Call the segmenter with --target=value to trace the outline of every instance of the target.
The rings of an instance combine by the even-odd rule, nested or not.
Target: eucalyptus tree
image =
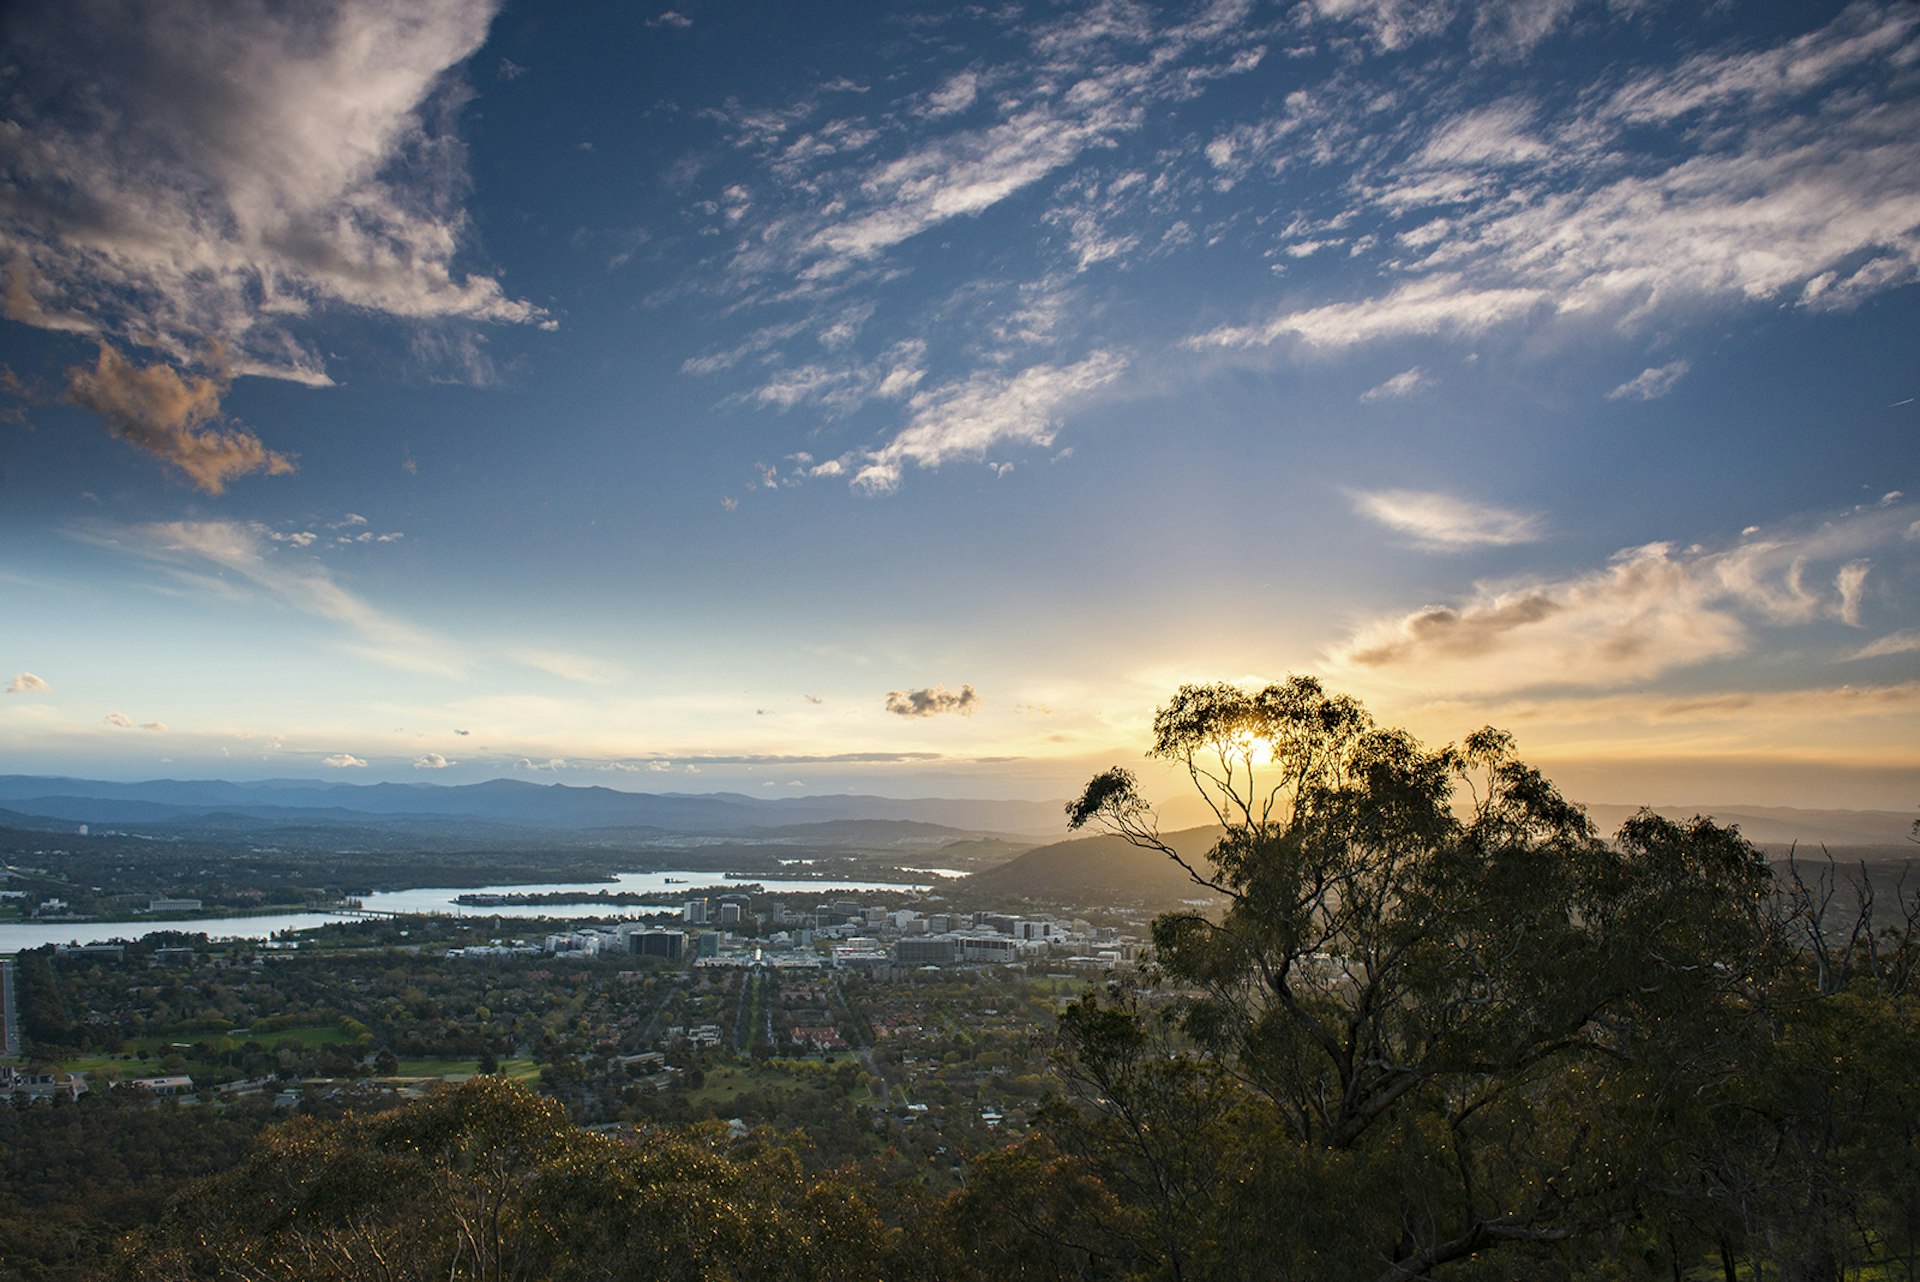
[[[1133,774],[1117,767],[1095,777],[1068,810],[1071,826],[1095,825],[1178,862],[1214,903],[1155,921],[1151,989],[1083,999],[1063,1016],[1063,1064],[1081,1103],[1059,1133],[1158,1222],[1157,1269],[1176,1277],[1416,1278],[1572,1271],[1681,1187],[1673,1166],[1711,1116],[1704,1101],[1738,1072],[1750,1041],[1764,1035],[1757,1004],[1770,960],[1765,862],[1735,833],[1702,821],[1682,826],[1643,812],[1611,843],[1601,841],[1583,812],[1515,756],[1511,736],[1489,728],[1438,750],[1374,721],[1360,704],[1298,676],[1251,693],[1228,685],[1183,686],[1156,717],[1151,755],[1180,765],[1222,829],[1206,860],[1187,860],[1162,834]]]

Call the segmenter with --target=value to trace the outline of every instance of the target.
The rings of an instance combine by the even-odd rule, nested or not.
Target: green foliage
[[[628,1140],[577,1130],[558,1105],[499,1077],[482,1077],[442,1091],[421,1106],[330,1124],[297,1121],[268,1134],[235,1170],[208,1180],[177,1202],[163,1224],[128,1241],[119,1275],[143,1279],[288,1279],[429,1278],[500,1282],[510,1279],[843,1279],[878,1278],[887,1235],[870,1207],[842,1181],[807,1176],[789,1151],[765,1144],[729,1146],[722,1129],[679,1133],[648,1131]]]
[[[189,1110],[165,1101],[153,1103],[133,1092],[96,1090],[76,1102],[15,1108],[0,1102],[0,1276],[12,1282],[95,1282],[107,1272],[115,1235],[155,1219],[186,1182],[239,1161],[250,1139],[270,1121],[264,1099],[255,1108]]]
[[[1802,953],[1784,941],[1764,860],[1735,830],[1641,813],[1610,844],[1493,728],[1433,751],[1303,677],[1250,694],[1225,685],[1183,687],[1156,718],[1153,754],[1181,763],[1225,830],[1203,861],[1163,841],[1130,773],[1098,774],[1069,813],[1166,856],[1220,897],[1216,910],[1172,913],[1154,922],[1156,988],[1079,1001],[1061,1019],[1061,1063],[1078,1105],[1052,1113],[1053,1136],[1144,1222],[1145,1272],[1177,1277],[1363,1278],[1585,1276],[1637,1240],[1640,1257],[1672,1268],[1763,1243],[1788,1276],[1829,1277],[1913,1235],[1857,1228],[1869,1203],[1916,1224],[1911,1136],[1913,1024],[1876,993],[1843,1039],[1877,1049],[1872,1072],[1797,1045],[1851,1011],[1788,1001]],[[1872,1134],[1890,1159],[1867,1181],[1868,1157],[1854,1145]],[[1785,1081],[1820,1105],[1793,1108],[1775,1085]]]

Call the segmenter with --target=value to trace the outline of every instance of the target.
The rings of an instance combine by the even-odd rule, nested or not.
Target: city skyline
[[[1913,473],[1920,416],[1920,7],[1869,2],[1768,12],[1560,0],[945,6],[577,6],[562,14],[484,0],[298,7],[86,2],[14,6],[0,63],[0,255],[5,422],[0,424],[0,773],[469,782],[501,775],[652,791],[1054,797],[1108,764],[1138,765],[1154,709],[1182,682],[1262,683],[1308,672],[1436,744],[1491,722],[1581,801],[1913,808],[1920,800],[1920,503]]]

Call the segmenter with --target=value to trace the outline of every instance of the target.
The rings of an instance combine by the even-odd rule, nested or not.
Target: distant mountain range
[[[237,828],[257,824],[375,825],[436,820],[513,825],[550,830],[643,829],[678,835],[774,837],[797,826],[857,822],[915,823],[973,832],[1055,835],[1065,830],[1063,803],[935,798],[905,799],[852,795],[765,799],[738,794],[646,793],[500,779],[472,785],[350,784],[295,780],[249,782],[157,780],[125,783],[58,777],[0,775],[0,808],[45,820],[95,824],[216,823]]]
[[[268,828],[363,828],[477,836],[531,830],[587,835],[617,829],[624,837],[679,836],[870,843],[893,846],[932,845],[974,834],[1004,834],[1058,839],[1066,834],[1062,803],[948,798],[901,799],[853,795],[766,799],[734,793],[647,793],[503,779],[468,785],[357,783],[288,779],[253,782],[157,780],[132,783],[9,774],[0,783],[0,826],[34,828],[79,823],[236,834]],[[1737,824],[1748,839],[1773,849],[1797,842],[1803,849],[1880,847],[1890,855],[1908,845],[1914,813],[1731,805],[1659,807],[1661,813],[1678,820],[1705,813],[1723,824]],[[1610,836],[1635,811],[1631,806],[1598,804],[1587,808],[1597,827]]]

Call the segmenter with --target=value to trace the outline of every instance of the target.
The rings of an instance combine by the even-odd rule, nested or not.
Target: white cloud
[[[958,114],[973,105],[979,95],[981,79],[976,72],[969,70],[951,75],[937,88],[928,94],[922,114],[930,119]]]
[[[53,688],[47,681],[32,673],[23,671],[14,675],[5,688],[6,694],[16,694],[50,692]]]
[[[843,360],[835,364],[813,363],[782,370],[746,396],[756,404],[784,412],[803,405],[821,407],[839,415],[851,414],[872,399],[895,400],[906,398],[924,378],[925,342],[909,339],[896,342],[871,361]]]
[[[321,764],[331,768],[367,768],[368,762],[345,752],[331,755],[323,758]]]
[[[1402,285],[1383,297],[1353,302],[1330,304],[1282,315],[1254,326],[1223,326],[1190,340],[1195,347],[1258,347],[1293,337],[1313,347],[1346,347],[1405,335],[1473,336],[1501,324],[1520,319],[1551,303],[1547,290],[1530,287],[1475,287],[1458,273],[1441,273]]]
[[[1912,6],[1853,4],[1826,27],[1767,49],[1728,54],[1716,52],[1698,53],[1673,70],[1638,78],[1619,89],[1610,100],[1607,114],[1638,124],[1665,123],[1731,107],[1743,111],[1773,106],[1811,92],[1851,68],[1899,55],[1920,21]]]
[[[883,446],[848,459],[814,466],[813,475],[832,475],[852,466],[852,483],[873,493],[896,489],[907,464],[931,470],[954,458],[982,459],[989,449],[1009,444],[1051,446],[1061,413],[1071,404],[1115,380],[1126,369],[1126,360],[1112,353],[1098,352],[1071,366],[1034,365],[1012,376],[984,372],[962,382],[915,393],[910,402],[910,422]]]
[[[1425,125],[1418,120],[1360,137],[1365,117],[1332,117],[1332,106],[1307,102],[1303,118],[1338,137],[1323,159],[1360,160],[1339,225],[1368,221],[1406,229],[1382,241],[1387,289],[1371,298],[1282,308],[1266,322],[1218,327],[1195,338],[1198,346],[1248,347],[1292,339],[1311,346],[1344,347],[1405,335],[1469,336],[1538,316],[1592,316],[1632,326],[1671,309],[1773,300],[1815,308],[1841,307],[1920,278],[1920,102],[1859,92],[1862,80],[1891,80],[1911,60],[1916,11],[1855,5],[1818,32],[1750,55],[1704,55],[1674,69],[1591,86],[1560,108],[1516,98]],[[1644,385],[1629,383],[1619,395],[1656,394],[1672,384],[1656,375]],[[1673,124],[1655,150],[1634,135],[1651,124]],[[1350,10],[1384,13],[1397,6],[1347,5]]]
[[[1644,369],[1639,375],[1607,392],[1607,400],[1629,399],[1652,400],[1666,396],[1690,369],[1690,363],[1684,360],[1677,360],[1660,367]]]
[[[514,322],[537,319],[537,309],[506,296],[491,276],[465,274],[454,266],[465,241],[463,152],[440,121],[451,120],[458,85],[445,74],[480,47],[497,6],[493,0],[425,0],[405,6],[350,0],[282,9],[193,0],[165,4],[77,0],[24,5],[9,28],[16,70],[0,152],[16,190],[40,194],[0,206],[0,262],[7,262],[15,319],[72,328],[72,321],[163,351],[177,362],[203,358],[210,344],[223,344],[229,370],[326,383],[320,355],[297,338],[299,319],[317,308],[342,307],[406,318],[457,317]]]
[[[436,770],[448,768],[453,763],[441,754],[431,752],[418,755],[413,762],[413,768],[418,769]]]
[[[1891,633],[1872,642],[1845,656],[1848,662],[1910,653],[1920,652],[1920,629],[1910,629]]]
[[[1329,654],[1328,667],[1359,681],[1380,681],[1433,694],[1481,695],[1539,687],[1607,687],[1651,678],[1674,669],[1745,654],[1754,646],[1754,628],[1796,626],[1855,615],[1865,564],[1854,558],[1864,549],[1898,546],[1901,516],[1873,509],[1797,534],[1749,541],[1718,551],[1651,544],[1621,552],[1604,568],[1555,579],[1481,586],[1463,601],[1433,605],[1365,625]],[[1823,565],[1838,564],[1831,593],[1809,585]]]
[[[106,715],[104,720],[109,723],[122,728],[133,728],[135,724],[132,719],[123,713],[113,712]]]
[[[1392,377],[1363,393],[1359,400],[1370,403],[1383,400],[1403,398],[1432,385],[1433,380],[1418,367],[1414,367]]]
[[[855,216],[826,223],[798,248],[808,263],[801,274],[815,278],[840,273],[952,218],[980,213],[1065,165],[1104,138],[1139,127],[1140,105],[1119,95],[1118,87],[1083,81],[1088,89],[1075,104],[1048,104],[1023,112],[985,129],[930,142],[865,174],[860,187],[869,208]]]
[[[1397,50],[1419,39],[1439,34],[1454,20],[1458,9],[1448,0],[1312,0],[1312,10],[1320,19],[1357,25],[1383,50]]]
[[[1420,546],[1438,550],[1457,550],[1479,546],[1502,546],[1534,542],[1540,537],[1538,518],[1492,506],[1472,504],[1445,494],[1401,489],[1352,492],[1354,506],[1357,513],[1411,538]]]
[[[991,121],[940,131],[979,104],[986,87],[979,72],[968,67],[951,73],[932,94],[916,94],[899,107],[917,126],[906,129],[888,112],[867,125],[841,119],[796,136],[797,127],[819,108],[819,96],[771,110],[734,109],[725,115],[743,146],[763,153],[778,176],[789,205],[749,229],[732,260],[737,282],[800,279],[803,291],[843,280],[908,240],[954,219],[982,214],[1080,158],[1142,128],[1153,103],[1190,97],[1207,80],[1248,70],[1259,62],[1247,46],[1256,33],[1243,2],[1214,4],[1199,21],[1156,28],[1146,10],[1128,5],[1098,5],[1028,30],[1028,56],[1012,56],[995,67]]]
[[[1837,612],[1842,621],[1854,627],[1862,626],[1861,609],[1866,582],[1870,568],[1869,563],[1863,560],[1850,563],[1841,567],[1835,577],[1835,589],[1840,597]]]

